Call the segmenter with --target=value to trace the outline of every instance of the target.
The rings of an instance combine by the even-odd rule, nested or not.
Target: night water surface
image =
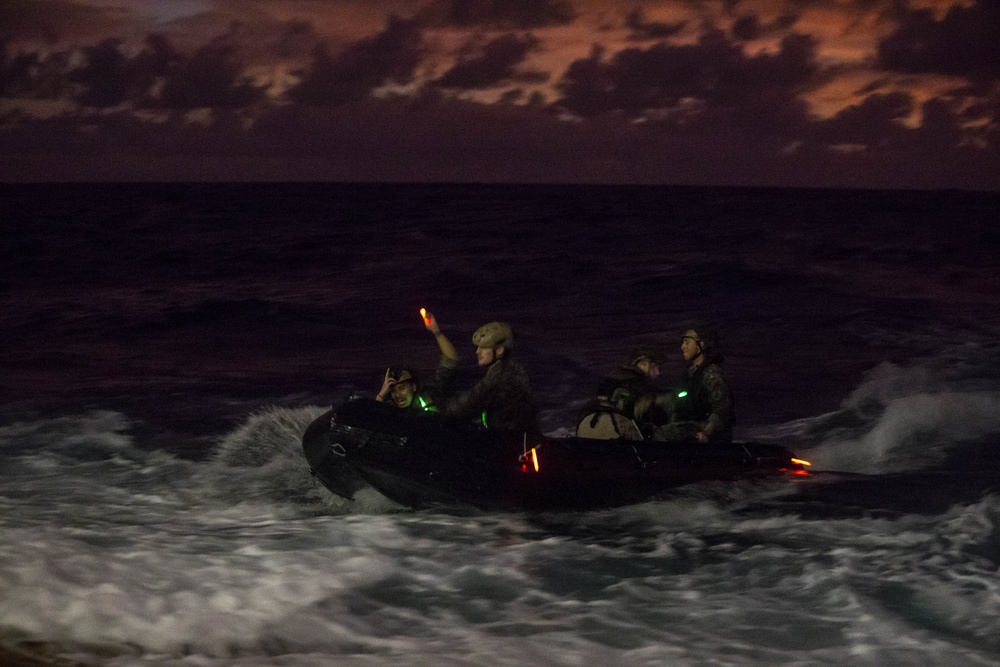
[[[91,665],[890,665],[1000,665],[1000,307],[1000,195],[971,193],[567,186],[355,185],[177,185],[4,185],[0,191],[0,341],[0,635],[5,646],[30,647]],[[782,442],[822,471],[805,480],[695,484],[638,505],[590,512],[490,513],[407,510],[368,490],[352,502],[335,497],[311,477],[299,443],[310,421],[353,391],[376,393],[389,363],[433,369],[439,351],[417,312],[430,309],[462,355],[460,390],[479,378],[470,334],[484,321],[510,321],[549,435],[566,435],[599,381],[636,343],[659,342],[672,354],[661,380],[681,374],[680,327],[695,316],[718,322],[737,405],[737,438]]]

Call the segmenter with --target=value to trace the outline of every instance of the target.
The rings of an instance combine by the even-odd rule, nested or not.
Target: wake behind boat
[[[419,410],[403,410],[370,399],[353,396],[313,421],[303,436],[303,449],[313,474],[334,494],[350,499],[358,490],[370,486],[397,503],[414,508],[436,505],[469,505],[486,510],[595,508],[641,502],[677,486],[707,480],[729,480],[787,475],[807,475],[806,464],[781,445],[748,442],[710,445],[676,445],[645,441],[603,440],[575,437],[561,438],[495,430],[450,419],[438,413]]]

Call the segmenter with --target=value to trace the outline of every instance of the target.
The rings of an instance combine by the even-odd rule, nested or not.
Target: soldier
[[[528,379],[523,367],[511,358],[514,346],[513,332],[509,324],[502,322],[490,322],[480,327],[473,335],[472,340],[475,346],[478,365],[486,369],[484,376],[470,391],[458,397],[448,408],[447,413],[465,419],[480,419],[487,428],[538,433],[537,410],[530,389]]]
[[[384,401],[391,396],[393,404],[402,409],[419,409],[437,411],[437,407],[446,399],[458,364],[458,354],[454,346],[442,332],[436,320],[430,312],[425,309],[420,309],[426,329],[433,333],[441,351],[441,355],[438,366],[430,380],[421,386],[415,373],[409,368],[393,367],[387,368],[382,387],[376,397],[376,401]]]
[[[642,440],[644,431],[648,433],[666,420],[657,418],[663,414],[661,404],[664,398],[654,381],[660,374],[660,366],[667,357],[660,348],[655,346],[643,346],[633,349],[622,365],[602,379],[597,389],[595,398],[585,406],[577,428],[577,436],[600,439],[615,439]]]
[[[724,359],[717,351],[719,339],[715,326],[700,321],[683,328],[681,340],[681,352],[688,364],[677,392],[670,404],[671,419],[669,423],[657,429],[654,434],[654,439],[666,442],[727,442],[732,440],[732,426],[734,418],[733,401],[729,385],[721,365]]]

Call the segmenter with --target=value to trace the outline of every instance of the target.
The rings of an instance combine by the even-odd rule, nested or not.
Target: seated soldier
[[[437,407],[447,399],[458,362],[458,354],[453,345],[441,331],[433,315],[426,310],[420,309],[426,329],[434,334],[442,354],[438,366],[430,380],[421,386],[415,373],[410,368],[391,367],[387,369],[382,386],[375,399],[380,402],[391,396],[393,405],[402,409],[417,409],[437,411]]]
[[[482,378],[467,392],[459,396],[448,405],[447,413],[460,419],[480,421],[487,428],[538,434],[537,409],[532,396],[527,375],[522,366],[513,359],[514,337],[511,326],[504,322],[490,322],[482,326],[473,334],[472,341],[476,348],[477,364],[486,370]]]
[[[662,403],[665,399],[654,382],[660,373],[660,366],[665,360],[665,355],[660,348],[653,346],[643,346],[633,350],[624,364],[604,378],[599,385],[594,399],[585,407],[577,428],[577,436],[598,439],[613,439],[642,440],[644,430],[651,431],[656,425]]]
[[[724,356],[718,352],[719,337],[714,325],[697,321],[682,328],[681,339],[681,353],[689,364],[684,373],[680,384],[669,405],[670,421],[656,430],[653,438],[659,441],[673,443],[723,443],[732,441],[732,427],[734,419],[733,398],[727,379],[722,367]]]

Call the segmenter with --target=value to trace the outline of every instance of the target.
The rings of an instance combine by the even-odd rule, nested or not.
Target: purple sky
[[[719,2],[586,0],[4,0],[0,5],[0,181],[175,180],[275,180],[643,183],[1000,190],[1000,4],[997,0],[723,0]]]

